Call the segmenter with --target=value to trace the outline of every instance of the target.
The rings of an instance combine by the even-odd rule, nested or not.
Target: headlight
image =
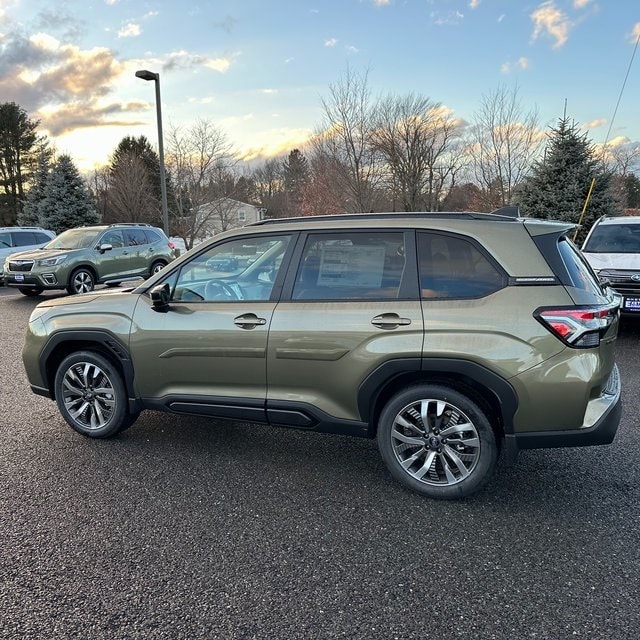
[[[68,256],[66,255],[60,255],[55,257],[42,259],[36,261],[37,266],[46,267],[56,266],[66,260]]]

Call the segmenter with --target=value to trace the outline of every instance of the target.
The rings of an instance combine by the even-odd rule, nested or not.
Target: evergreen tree
[[[22,210],[17,217],[17,221],[19,225],[28,226],[41,226],[41,216],[42,218],[41,206],[45,193],[45,186],[49,175],[51,154],[47,151],[43,150],[39,155],[33,183],[25,198]]]
[[[306,158],[300,150],[294,149],[290,153],[287,159],[283,164],[283,174],[285,189],[289,205],[288,208],[290,215],[299,213],[305,190],[310,181],[310,169]]]
[[[41,225],[58,233],[74,227],[97,224],[99,219],[87,188],[70,156],[65,154],[60,156],[49,174],[45,183],[44,193],[40,206],[40,221]]]
[[[586,134],[580,133],[576,124],[565,117],[560,119],[557,128],[552,128],[543,158],[534,164],[531,174],[524,182],[516,199],[519,205],[522,215],[536,218],[557,219],[570,222],[578,223],[593,179],[595,179],[593,190],[584,216],[581,222],[582,228],[579,236],[584,236],[595,220],[604,215],[617,215],[620,211],[611,189],[611,174],[607,172],[601,160],[597,159],[595,151]]]

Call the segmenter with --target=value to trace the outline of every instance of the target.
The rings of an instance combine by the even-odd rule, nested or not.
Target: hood
[[[593,269],[597,271],[608,269],[617,270],[634,270],[640,272],[640,253],[591,253],[583,251],[583,254]]]
[[[61,255],[70,255],[80,250],[78,249],[32,249],[30,250],[14,253],[8,256],[6,260],[38,260],[55,257]]]
[[[47,308],[83,304],[89,303],[95,300],[104,299],[108,297],[114,298],[120,296],[125,297],[130,295],[134,287],[125,288],[102,289],[87,293],[68,296],[64,296],[47,299],[38,304],[36,308],[40,309]]]

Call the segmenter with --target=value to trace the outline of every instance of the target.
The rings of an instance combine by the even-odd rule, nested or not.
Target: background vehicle
[[[0,227],[0,267],[3,265],[6,258],[13,253],[20,250],[36,249],[49,241],[55,237],[55,232],[38,227],[17,227]],[[0,272],[0,284],[3,284],[3,276]]]
[[[65,289],[71,294],[91,292],[97,283],[116,285],[123,281],[141,277],[145,278],[163,268],[176,257],[174,249],[162,230],[145,224],[124,224],[117,224],[69,229],[39,249],[12,254],[6,259],[3,272],[6,285],[16,287],[25,295],[38,295],[47,289]]]
[[[144,408],[375,438],[391,474],[407,487],[434,498],[456,498],[471,494],[490,480],[500,451],[512,463],[520,448],[592,445],[612,442],[621,416],[620,383],[613,356],[618,324],[618,297],[603,289],[568,236],[573,225],[486,214],[454,213],[349,215],[266,221],[221,234],[192,250],[136,289],[40,303],[32,314],[22,357],[33,392],[55,399],[62,415],[72,428],[89,437],[110,437],[129,427]],[[236,256],[237,270],[220,272],[217,258]]]
[[[622,313],[640,314],[640,216],[627,216],[627,217],[601,218],[592,227],[583,245],[582,250],[588,262],[601,279],[606,282],[623,297],[621,308]]]

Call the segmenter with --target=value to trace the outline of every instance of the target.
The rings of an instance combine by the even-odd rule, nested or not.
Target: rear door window
[[[602,290],[597,277],[591,268],[573,242],[564,236],[558,243],[558,248],[572,284],[575,287],[598,295],[602,295]]]
[[[38,244],[35,233],[30,231],[17,231],[13,232],[14,246],[19,247],[26,246],[30,246]]]
[[[126,246],[138,246],[147,244],[147,239],[143,230],[139,229],[124,229],[125,241]]]

